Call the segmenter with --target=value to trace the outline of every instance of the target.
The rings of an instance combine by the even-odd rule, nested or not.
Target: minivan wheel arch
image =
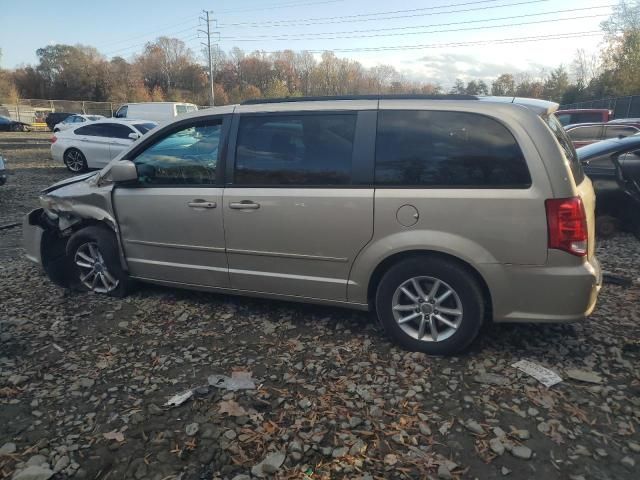
[[[394,265],[400,261],[413,257],[432,258],[442,259],[455,264],[464,269],[474,277],[481,289],[483,297],[485,301],[485,320],[492,320],[492,299],[490,291],[486,282],[478,270],[468,263],[455,256],[442,252],[427,250],[411,250],[396,253],[382,260],[375,268],[370,278],[367,290],[367,297],[370,311],[375,312],[375,299],[378,286],[385,273]]]

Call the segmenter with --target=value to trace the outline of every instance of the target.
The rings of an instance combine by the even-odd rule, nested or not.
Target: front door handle
[[[254,210],[260,208],[260,204],[254,202],[249,200],[244,200],[240,202],[231,202],[228,206],[232,209],[237,209]]]
[[[187,203],[188,206],[194,208],[206,208],[210,209],[218,207],[216,202],[207,201],[203,200],[195,200]]]

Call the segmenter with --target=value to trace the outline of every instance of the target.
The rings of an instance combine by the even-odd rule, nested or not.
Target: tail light
[[[57,140],[57,138],[54,134],[50,139],[51,144],[55,143]]]
[[[554,199],[549,199],[545,201],[548,229],[548,247],[551,249],[557,249],[562,250],[577,256],[586,256],[588,248],[588,230],[586,216],[582,200],[578,197],[570,197],[572,198]]]

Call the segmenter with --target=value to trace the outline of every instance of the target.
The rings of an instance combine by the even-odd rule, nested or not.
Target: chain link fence
[[[106,117],[111,117],[119,105],[111,102],[78,101],[70,100],[23,99],[19,99],[16,101],[7,101],[0,99],[0,115],[8,117],[14,120],[29,124],[35,129],[47,129],[45,121],[48,114],[54,112],[61,112],[83,114],[93,114],[102,115]]]
[[[562,105],[560,109],[606,109],[613,110],[613,119],[626,118],[640,118],[640,95],[633,95],[631,96],[627,96],[579,102],[570,104]]]

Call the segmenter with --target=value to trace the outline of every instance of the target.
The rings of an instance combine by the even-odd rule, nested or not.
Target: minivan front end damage
[[[100,176],[96,174],[71,178],[46,189],[40,199],[40,207],[26,215],[23,221],[23,242],[27,258],[35,263],[40,264],[52,281],[61,286],[68,287],[74,268],[68,257],[66,249],[69,238],[81,228],[92,225],[103,224],[109,227],[119,237],[111,200],[112,183],[100,184]],[[126,270],[125,260],[119,244],[121,263]]]

